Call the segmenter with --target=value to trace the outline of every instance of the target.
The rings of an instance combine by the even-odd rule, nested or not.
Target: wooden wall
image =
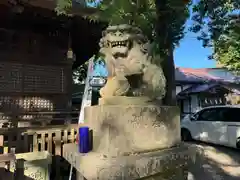
[[[17,113],[27,111],[42,111],[71,110],[71,95],[72,73],[72,62],[66,56],[68,48],[68,29],[61,29],[61,24],[47,24],[47,22],[55,22],[36,14],[32,14],[33,18],[28,16],[32,15],[29,11],[22,15],[12,14],[10,11],[0,12],[0,112],[3,113],[10,112]]]

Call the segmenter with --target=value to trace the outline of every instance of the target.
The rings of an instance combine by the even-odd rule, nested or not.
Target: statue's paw
[[[132,91],[133,96],[143,96],[143,93],[141,89],[136,89]]]
[[[119,88],[117,91],[116,89],[115,96],[123,96],[127,95],[128,91],[129,91],[129,87],[124,87],[126,88],[119,87]]]
[[[104,88],[101,88],[99,92],[99,93],[101,97],[105,97]]]
[[[102,89],[101,87],[100,93],[101,97],[105,97],[118,96],[125,96],[128,92],[130,88],[130,84],[129,84],[127,79],[123,76],[117,76],[119,77],[114,77],[108,80],[104,87]]]
[[[114,96],[114,92],[111,87],[105,87],[101,88],[99,92],[101,97],[105,97]]]
[[[116,93],[120,87],[118,86],[116,86],[116,84],[109,83],[107,84],[102,88],[101,88],[99,92],[102,98],[103,97],[109,97],[116,96]]]

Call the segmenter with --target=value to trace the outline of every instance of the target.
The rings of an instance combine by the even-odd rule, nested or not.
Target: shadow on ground
[[[191,162],[188,175],[188,180],[239,180],[240,178],[240,153],[236,150],[229,148],[200,143],[195,143],[191,144],[191,145],[196,152],[196,158],[195,160]]]

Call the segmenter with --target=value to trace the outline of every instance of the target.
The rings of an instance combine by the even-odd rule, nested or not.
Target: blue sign
[[[98,60],[94,62],[93,72],[93,76],[107,77],[108,75],[108,73],[105,62],[101,59],[98,59]]]

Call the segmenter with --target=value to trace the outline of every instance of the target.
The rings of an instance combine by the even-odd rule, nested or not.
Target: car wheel
[[[181,137],[182,141],[191,141],[192,139],[191,132],[190,134],[189,130],[185,129],[181,129]]]
[[[240,136],[238,139],[237,137],[236,146],[239,150],[240,148]]]

